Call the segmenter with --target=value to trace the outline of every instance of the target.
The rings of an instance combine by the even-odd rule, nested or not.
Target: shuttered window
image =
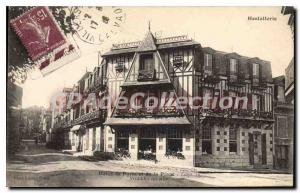
[[[210,54],[204,54],[204,63],[205,67],[207,67],[211,69],[212,69],[212,55]]]
[[[232,58],[230,60],[230,74],[234,74],[237,73],[237,60]]]

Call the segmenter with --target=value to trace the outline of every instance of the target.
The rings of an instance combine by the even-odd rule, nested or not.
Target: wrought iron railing
[[[155,71],[156,73],[155,69],[150,69],[152,70],[139,70],[138,76],[137,80],[140,81],[150,81],[155,79],[156,74]]]
[[[262,111],[253,110],[239,109],[204,109],[200,108],[199,110],[200,114],[204,117],[217,117],[230,118],[234,117],[243,118],[254,118],[254,119],[258,118],[269,119],[273,119],[273,114],[272,112]]]
[[[116,109],[115,117],[173,117],[182,116],[183,114],[183,110],[181,109],[177,109],[176,107],[160,108],[147,108],[143,107],[143,108],[136,109],[130,108],[132,109]]]
[[[96,110],[92,112],[85,114],[74,120],[73,121],[73,125],[77,125],[86,123],[93,120],[99,119],[99,121],[103,122],[105,120],[106,114],[106,110],[100,109],[101,110]]]
[[[90,121],[96,121],[98,118],[99,122],[104,122],[106,118],[107,114],[107,111],[103,109],[99,109],[101,110],[96,110],[92,112],[85,114],[74,120],[67,120],[69,121],[64,120],[57,122],[54,125],[54,129],[59,129],[68,128],[74,125],[79,125],[84,124]]]

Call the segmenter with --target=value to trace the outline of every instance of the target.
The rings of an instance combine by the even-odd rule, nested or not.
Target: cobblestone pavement
[[[35,187],[104,187],[119,186],[124,187],[128,186],[137,187],[200,187],[229,186],[233,187],[242,186],[292,186],[293,178],[292,174],[257,173],[246,171],[237,171],[205,168],[185,167],[174,167],[163,165],[155,164],[151,162],[143,161],[134,162],[124,161],[102,161],[96,162],[84,161],[77,157],[54,150],[48,149],[42,145],[31,145],[8,160],[7,165],[7,186],[20,187],[28,186]]]

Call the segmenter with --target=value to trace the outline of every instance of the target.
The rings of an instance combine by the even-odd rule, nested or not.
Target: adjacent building
[[[275,78],[274,79],[274,117],[275,121],[274,128],[274,168],[279,169],[283,169],[292,171],[293,167],[293,137],[294,131],[293,133],[294,127],[294,107],[290,100],[289,102],[285,94],[285,76],[280,76]]]

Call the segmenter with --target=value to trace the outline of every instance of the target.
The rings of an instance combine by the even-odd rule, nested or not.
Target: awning
[[[79,130],[81,126],[82,125],[76,125],[72,127],[70,131],[73,131],[71,132]]]
[[[165,117],[163,118],[110,118],[103,124],[112,126],[116,125],[120,126],[123,125],[189,125],[191,124],[189,120],[185,117]]]

